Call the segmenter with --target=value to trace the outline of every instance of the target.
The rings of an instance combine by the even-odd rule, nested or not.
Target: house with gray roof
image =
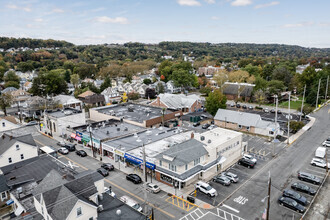
[[[24,135],[15,137],[5,133],[1,135],[0,140],[0,167],[2,167],[19,162],[33,158],[38,156],[38,148],[31,134]]]
[[[243,83],[239,83],[225,82],[223,86],[223,94],[226,95],[227,99],[229,100],[233,100],[241,98],[242,100],[249,101],[252,97],[252,92],[254,88],[255,85],[253,84]]]
[[[167,93],[163,94],[159,94],[156,100],[155,100],[148,105],[154,106],[173,109],[181,110],[183,112],[194,112],[200,110],[202,106],[202,103],[199,96],[192,94],[193,95],[176,94],[172,94]]]
[[[62,106],[62,108],[73,108],[78,110],[82,110],[82,101],[81,101],[73,96],[67,95],[58,95],[54,97],[53,96],[53,100],[58,103],[58,104]]]
[[[280,131],[280,127],[279,123],[277,123],[270,121],[263,120],[259,114],[248,113],[246,112],[235,111],[223,109],[218,109],[218,110],[214,118],[214,121],[217,126],[234,130],[247,132],[255,134],[263,135],[264,136],[273,137],[275,130],[277,135],[281,135],[283,131]]]

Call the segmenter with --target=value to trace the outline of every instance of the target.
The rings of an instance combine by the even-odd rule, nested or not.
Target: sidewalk
[[[295,134],[290,136],[289,139],[289,143],[292,144],[302,135],[312,127],[315,121],[315,118],[314,117],[310,117],[309,115],[309,118],[310,120],[308,124],[307,124]]]

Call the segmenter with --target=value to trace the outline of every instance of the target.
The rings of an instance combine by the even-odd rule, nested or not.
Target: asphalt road
[[[313,167],[309,164],[317,147],[330,135],[330,106],[327,106],[311,116],[316,118],[314,126],[291,145],[284,149],[278,156],[271,160],[261,169],[257,173],[238,190],[222,202],[227,207],[221,206],[226,210],[230,211],[245,219],[260,219],[266,207],[266,202],[262,202],[267,195],[268,183],[268,176],[270,172],[272,182],[271,193],[270,219],[299,219],[302,215],[291,210],[281,206],[277,203],[277,199],[281,196],[283,190],[290,187],[291,183],[300,181],[297,178],[297,173],[299,170],[311,173],[322,178],[326,172],[320,168]],[[313,198],[306,196],[309,201]],[[318,189],[314,184],[313,188]]]
[[[134,184],[126,180],[126,175],[122,172],[116,169],[110,172],[109,176],[105,178],[105,186],[112,186],[112,189],[116,194],[118,198],[124,195],[126,195],[132,198],[138,202],[142,207],[143,202],[144,194],[143,184]],[[169,196],[163,191],[159,192],[161,193],[156,194],[148,193],[148,201],[154,209],[156,219],[178,219],[188,213],[184,210],[175,206],[166,200]],[[81,157],[77,156],[75,152],[70,152],[69,154],[64,156],[59,155],[59,160],[66,164],[73,164],[76,171],[80,172],[88,169],[95,170],[101,166],[101,162],[89,156],[85,157]],[[57,141],[40,134],[33,137],[39,146],[46,146],[44,145],[52,146],[58,149]]]

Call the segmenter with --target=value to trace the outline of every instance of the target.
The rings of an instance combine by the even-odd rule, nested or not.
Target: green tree
[[[157,85],[156,89],[157,89],[158,94],[166,92],[165,91],[165,90],[164,86],[160,81]]]
[[[290,121],[290,128],[292,129],[292,133],[296,133],[298,131],[302,128],[304,127],[304,123],[301,121]]]
[[[12,87],[19,88],[20,86],[20,79],[16,74],[14,71],[9,71],[4,77],[5,86],[6,88],[8,87]]]
[[[219,108],[224,109],[226,108],[226,105],[227,99],[225,95],[223,95],[219,89],[217,89],[210,93],[206,99],[206,104],[205,106],[207,110],[211,115],[215,116]]]
[[[3,93],[2,95],[1,93],[0,100],[0,107],[2,111],[3,111],[5,116],[7,116],[7,112],[6,109],[8,106],[9,108],[13,100],[12,95],[9,93]]]
[[[261,91],[266,91],[268,82],[266,80],[259,76],[257,76],[255,80],[255,84],[254,91],[263,90]]]
[[[259,66],[254,66],[251,64],[249,64],[242,69],[246,71],[251,75],[258,76],[262,73],[262,68]]]
[[[282,81],[276,80],[271,80],[270,82],[269,80],[267,87],[268,85],[268,91],[269,95],[276,95],[274,94],[279,95],[280,93],[280,92],[284,91],[285,87],[284,83]]]
[[[205,94],[207,97],[211,91],[212,93],[212,88],[208,86],[204,86],[206,87],[202,87],[200,90],[200,93]]]
[[[103,80],[105,81],[101,84],[100,89],[101,92],[108,88],[109,87],[113,86],[111,84],[111,80],[108,76]]]
[[[29,62],[22,62],[18,63],[17,68],[17,70],[19,70],[23,72],[26,72],[34,70],[34,67],[31,61],[27,61]]]
[[[271,80],[272,75],[274,68],[275,70],[275,65],[271,64],[267,64],[263,66],[262,72],[261,74],[262,78],[268,81]]]
[[[175,86],[180,87],[187,87],[192,86],[197,87],[198,85],[198,80],[196,76],[196,75],[191,74],[186,70],[182,69],[178,69],[173,71],[171,79],[173,80]]]
[[[69,83],[71,78],[71,70],[70,69],[66,69],[64,73],[64,78],[67,83]]]
[[[129,92],[127,96],[129,100],[136,100],[140,98],[140,94],[139,93],[131,92],[130,94]]]
[[[153,82],[149,79],[147,78],[143,80],[143,83],[147,85],[151,84]]]
[[[74,86],[76,89],[79,83],[79,79],[80,79],[78,74],[72,74],[70,77],[70,81]]]
[[[266,100],[266,96],[264,92],[264,90],[263,92],[260,88],[260,90],[256,91],[254,95],[255,102],[256,101],[259,105],[260,106],[262,104],[264,104]]]
[[[30,92],[34,95],[43,96],[50,95],[52,96],[64,93],[67,93],[67,84],[62,75],[58,74],[58,70],[53,71],[45,72],[40,72],[38,76],[39,77],[34,78]]]
[[[74,70],[75,64],[73,62],[69,61],[65,61],[63,65],[63,68],[67,70],[70,70],[72,73]]]
[[[78,74],[81,79],[89,78],[93,78],[95,77],[97,72],[98,72],[96,66],[92,64],[83,63],[79,63],[78,65],[74,67],[74,71],[73,72],[74,74]]]
[[[273,70],[272,77],[273,80],[278,80],[283,82],[285,86],[287,86],[288,87],[290,83],[293,76],[291,72],[284,66],[278,66]]]

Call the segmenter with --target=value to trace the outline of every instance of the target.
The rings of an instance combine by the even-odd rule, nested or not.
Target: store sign
[[[139,158],[126,153],[125,154],[124,158],[129,162],[131,161],[136,164],[141,165],[139,164],[143,164],[143,160]],[[147,162],[146,163],[146,167],[152,170],[156,169],[155,168],[155,164],[154,164]]]
[[[71,133],[71,138],[75,138],[74,139],[76,138],[76,134],[75,133]]]
[[[116,149],[115,152],[115,154],[119,155],[123,157],[124,157],[124,153]]]
[[[81,141],[82,137],[82,133],[78,131],[76,131],[76,135],[75,139],[79,141]]]

